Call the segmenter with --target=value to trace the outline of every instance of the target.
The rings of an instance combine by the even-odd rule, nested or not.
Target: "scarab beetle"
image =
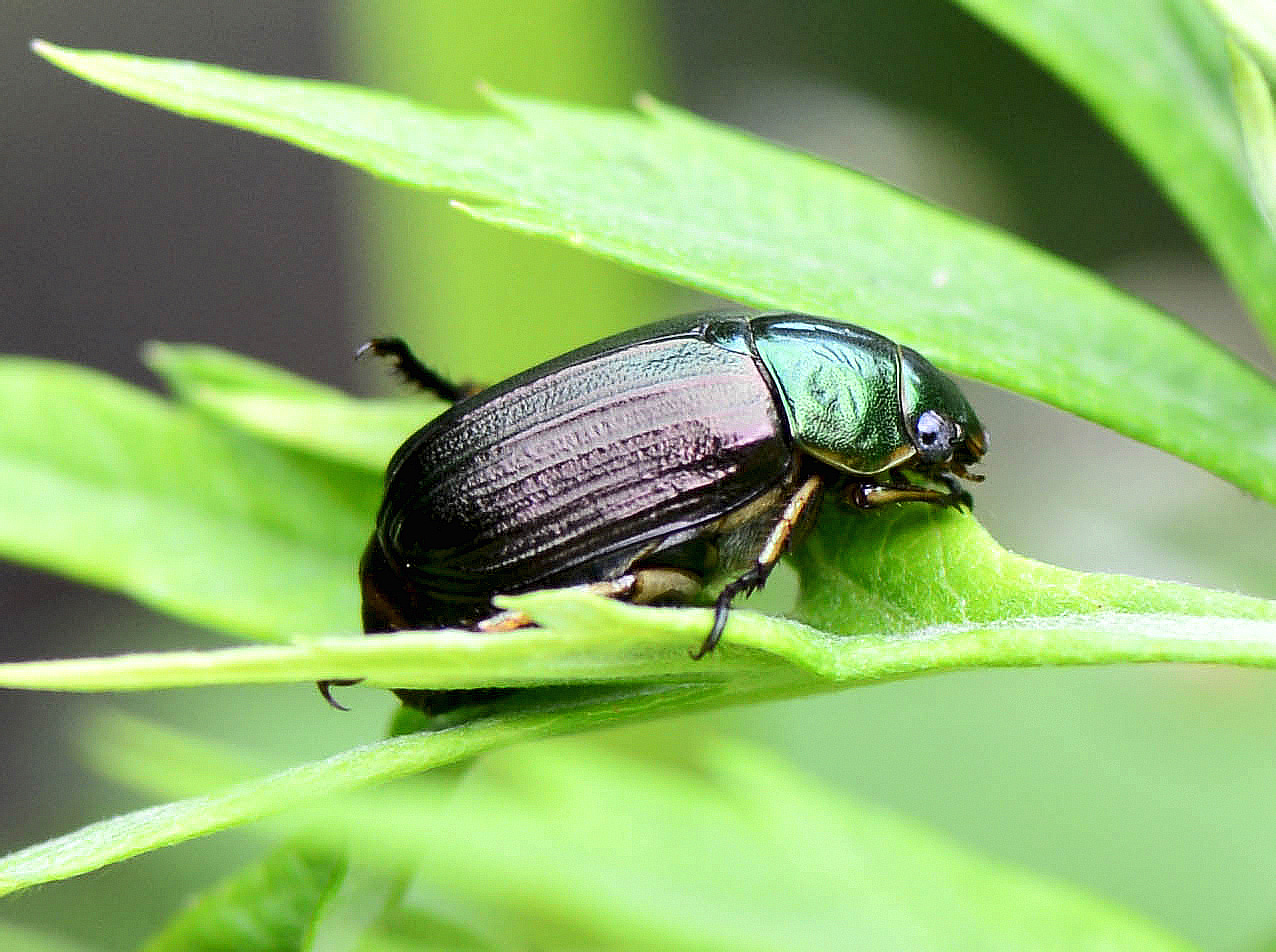
[[[803,314],[719,310],[677,317],[582,347],[468,396],[421,365],[398,339],[371,341],[366,348],[393,358],[406,378],[455,403],[409,438],[390,461],[376,526],[359,567],[366,632],[447,627],[505,629],[529,623],[517,613],[496,613],[491,596],[552,587],[579,586],[638,603],[693,601],[707,586],[721,583],[712,625],[694,657],[715,649],[735,595],[761,587],[785,550],[807,530],[827,492],[864,508],[905,501],[968,506],[970,497],[957,481],[986,451],[986,432],[957,386],[918,353],[869,330]],[[434,713],[454,706],[470,692],[400,691],[404,700]]]

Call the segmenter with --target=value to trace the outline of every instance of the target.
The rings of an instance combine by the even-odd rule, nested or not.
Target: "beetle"
[[[365,632],[445,627],[506,631],[531,622],[519,612],[496,612],[492,596],[571,585],[635,603],[688,603],[717,583],[712,626],[692,655],[697,659],[716,648],[733,598],[762,586],[784,552],[808,530],[827,493],[864,508],[909,501],[968,507],[972,499],[957,479],[981,480],[966,469],[986,452],[987,434],[959,388],[916,351],[863,328],[801,313],[715,310],[676,317],[590,344],[475,393],[450,383],[423,366],[399,339],[373,339],[363,349],[391,358],[406,379],[453,405],[407,439],[388,464],[383,501],[359,570]],[[490,691],[398,691],[405,702],[437,714]]]

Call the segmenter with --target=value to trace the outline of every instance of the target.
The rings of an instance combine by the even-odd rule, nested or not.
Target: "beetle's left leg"
[[[615,579],[576,586],[578,590],[607,597],[626,600],[638,604],[646,604],[672,597],[681,601],[688,601],[700,591],[702,583],[698,576],[678,569],[645,568],[621,576]],[[533,624],[531,618],[521,610],[502,611],[478,623],[477,628],[484,632],[499,632],[510,631]]]
[[[919,501],[944,506],[970,507],[972,500],[970,494],[958,484],[942,477],[950,474],[944,474],[940,478],[948,488],[948,492],[910,484],[901,486],[872,483],[855,483],[850,486],[845,497],[858,508],[871,509],[890,503]]]
[[[446,379],[423,364],[411,351],[401,338],[374,338],[365,342],[355,353],[356,360],[369,353],[390,359],[398,373],[409,383],[448,402],[453,403],[476,392],[478,388],[470,384],[458,385]]]
[[[692,658],[698,660],[715,648],[724,630],[731,602],[737,594],[750,592],[762,586],[786,549],[796,529],[803,522],[803,517],[812,513],[822,497],[823,482],[819,476],[813,475],[804,481],[788,500],[751,567],[740,576],[726,584],[716,599],[713,624],[710,632],[700,647],[690,652]]]
[[[973,498],[969,491],[964,488],[959,481],[957,475],[951,472],[946,471],[940,474],[938,478],[949,490],[948,505],[969,510],[973,510]]]

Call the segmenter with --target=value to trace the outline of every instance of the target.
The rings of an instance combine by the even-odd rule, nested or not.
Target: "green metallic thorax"
[[[901,409],[917,401],[910,399],[902,400],[900,349],[893,341],[866,330],[829,321],[788,317],[754,320],[754,346],[776,385],[795,442],[802,450],[842,470],[857,474],[874,474],[893,467],[915,455]],[[904,376],[912,384],[911,373]]]

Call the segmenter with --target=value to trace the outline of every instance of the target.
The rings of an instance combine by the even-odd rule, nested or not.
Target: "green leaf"
[[[259,863],[240,871],[187,906],[160,933],[144,946],[144,952],[275,952],[305,949],[322,909],[344,877],[346,864],[339,854],[298,843],[279,847]]]
[[[882,667],[910,673],[971,667],[1109,663],[1113,661],[1214,661],[1270,667],[1276,659],[1276,602],[1132,576],[1073,572],[1004,551],[972,517],[905,506],[865,518],[839,507],[825,507],[816,533],[793,553],[803,585],[800,609],[806,621],[828,632],[829,649],[812,653],[810,666],[826,677],[858,679],[861,672],[839,657],[841,645],[855,644],[865,658],[880,649]]]
[[[1222,32],[1199,0],[1125,0],[1116,4],[1095,0],[957,0],[964,7],[1041,62],[1074,90],[1127,146],[1203,240],[1267,336],[1270,346],[1276,346],[1276,240],[1251,192],[1242,143],[1229,96],[1227,58]]]
[[[403,183],[456,192],[489,204],[467,210],[481,219],[561,240],[657,274],[758,305],[810,311],[869,325],[902,340],[953,370],[1041,399],[1180,456],[1276,502],[1276,388],[1256,372],[1169,317],[1112,289],[1107,283],[991,228],[968,222],[849,172],[645,100],[643,116],[493,97],[506,116],[457,117],[377,93],[327,83],[264,77],[209,66],[96,52],[80,52],[39,44],[36,51],[71,72],[128,95],[178,111],[278,137]],[[1257,262],[1242,269],[1250,296],[1276,295],[1276,265],[1268,235],[1250,232],[1220,255],[1226,260]],[[1207,193],[1229,222],[1255,216],[1249,198],[1227,185]]]
[[[151,343],[146,349],[146,363],[170,385],[178,399],[229,425],[235,426],[271,443],[373,471],[379,478],[393,454],[406,438],[446,406],[434,399],[360,399],[252,359],[210,346]]]
[[[1139,918],[1070,887],[982,858],[915,823],[833,793],[758,750],[702,734],[680,734],[678,763],[661,763],[583,740],[524,746],[483,759],[458,781],[388,788],[326,804],[276,822],[284,830],[303,825],[318,842],[358,841],[364,860],[390,870],[411,869],[435,891],[530,948],[783,950],[844,948],[869,949],[1182,949],[1183,944]],[[115,721],[99,737],[101,759],[118,779],[170,796],[184,787],[168,764],[214,763],[223,756],[203,744],[125,721]],[[413,913],[409,894],[399,920]]]
[[[0,858],[0,896],[41,883],[77,876],[136,855],[292,809],[308,802],[474,757],[480,752],[538,737],[659,716],[722,692],[695,686],[675,685],[601,689],[573,694],[562,692],[531,710],[478,719],[450,729],[404,736],[359,747],[257,779],[245,780],[215,794],[203,795],[114,817]],[[217,770],[222,776],[243,774],[242,764],[217,764],[201,773],[198,765],[170,763],[166,769],[172,778],[187,781]],[[90,753],[103,748],[95,744]]]
[[[357,625],[358,605],[353,566],[372,523],[380,487],[377,476],[285,453],[103,375],[68,365],[17,358],[0,360],[0,554],[125,593],[172,614],[222,630],[270,638],[299,633],[350,630]]]
[[[1276,602],[1128,576],[1077,573],[1005,552],[970,516],[911,505],[867,514],[829,504],[815,532],[794,554],[802,579],[801,614],[814,626],[740,610],[732,611],[720,650],[697,662],[687,654],[711,628],[711,610],[638,607],[568,589],[498,599],[498,605],[525,610],[538,626],[499,634],[458,631],[400,633],[363,639],[315,638],[294,644],[0,664],[0,686],[75,691],[143,690],[196,685],[363,678],[369,686],[444,688],[650,682],[716,685],[720,703],[799,693],[975,666],[1021,666],[1165,661],[1204,662],[1276,667]]]
[[[1183,948],[1179,942],[1138,918],[1078,891],[984,859],[910,821],[827,791],[772,757],[742,745],[705,744],[684,767],[662,767],[576,743],[552,748],[536,745],[504,753],[476,768],[463,786],[464,796],[430,798],[435,810],[411,813],[411,796],[378,796],[346,816],[347,830],[360,820],[389,819],[405,837],[393,852],[416,851],[443,861],[422,874],[530,925],[534,945],[553,947],[558,922],[569,921],[582,936],[578,947],[743,950],[904,949]],[[436,811],[446,822],[431,826],[423,818]]]

